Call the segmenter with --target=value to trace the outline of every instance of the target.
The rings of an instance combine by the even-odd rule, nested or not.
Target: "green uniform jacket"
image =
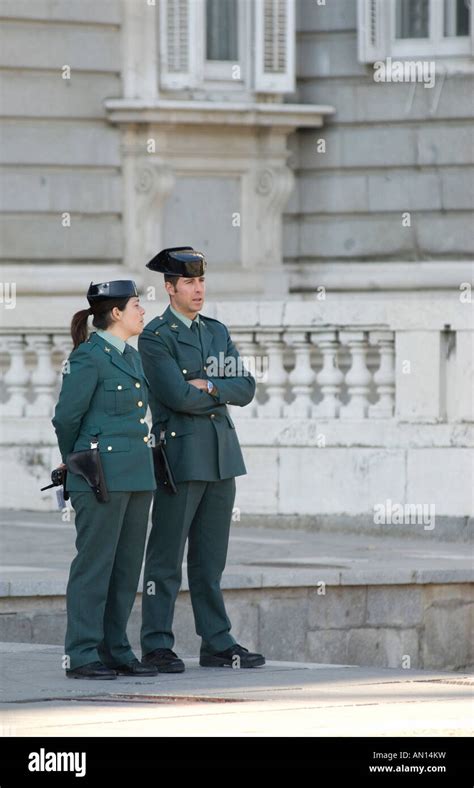
[[[204,316],[200,318],[202,348],[198,337],[180,320],[176,318],[168,307],[163,314],[149,322],[139,338],[138,347],[150,386],[150,405],[153,422],[152,431],[158,439],[161,428],[166,430],[166,453],[177,482],[195,480],[212,481],[247,474],[234,424],[226,404],[245,406],[253,399],[255,392],[255,380],[246,370],[244,375],[237,365],[242,362],[225,325],[218,321]],[[218,389],[217,398],[186,382],[196,378],[210,379]],[[213,359],[219,360],[221,369],[214,368],[216,375],[207,374],[213,365]]]
[[[133,369],[118,350],[93,332],[88,340],[80,344],[69,356],[69,367],[63,375],[62,387],[52,422],[55,429],[63,463],[70,452],[89,449],[92,437],[98,434],[100,455],[104,471],[106,484],[109,491],[137,491],[154,490],[156,486],[153,469],[153,461],[145,418],[148,404],[148,382],[143,371],[140,355],[134,348],[128,356],[134,365]],[[91,491],[87,482],[77,475],[67,472],[66,487],[67,491]]]

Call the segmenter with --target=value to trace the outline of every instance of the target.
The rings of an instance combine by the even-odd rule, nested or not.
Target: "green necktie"
[[[201,336],[200,327],[199,323],[195,320],[193,320],[191,326],[191,331],[198,337],[200,345],[201,345],[201,354],[203,357],[203,352]]]
[[[130,365],[132,369],[136,372],[136,368],[134,363],[133,354],[133,349],[127,344],[126,344],[122,355],[123,355],[124,360]]]

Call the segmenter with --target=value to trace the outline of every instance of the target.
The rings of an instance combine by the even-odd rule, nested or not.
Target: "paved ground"
[[[139,680],[122,677],[112,682],[67,680],[61,667],[62,645],[0,644],[0,674],[2,689],[0,712],[4,735],[165,736],[432,736],[469,736],[473,730],[472,675],[445,672],[385,669],[302,663],[269,662],[265,667],[253,670],[200,669],[195,658],[185,656],[186,673],[176,676],[165,675]],[[435,541],[432,532],[422,530],[415,538],[347,534],[234,526],[231,533],[230,550],[222,587],[294,586],[312,584],[319,579],[341,583],[460,582],[472,581],[471,547],[468,543]],[[62,524],[59,514],[2,511],[0,531],[1,558],[0,595],[63,594],[74,549],[75,531],[73,522]]]
[[[346,583],[415,582],[472,582],[472,546],[467,542],[445,542],[437,540],[432,531],[424,531],[422,526],[416,526],[420,533],[412,538],[392,536],[386,532],[378,537],[365,534],[334,533],[247,527],[235,523],[231,532],[228,559],[222,587],[272,585],[284,586],[314,584],[316,579]],[[59,513],[18,512],[3,510],[0,514],[0,542],[1,548],[0,595],[25,593],[25,586],[47,586],[45,592],[64,593],[70,563],[75,553],[75,522],[62,523]],[[1,590],[2,581],[9,584],[8,589]],[[187,588],[185,571],[182,588]]]
[[[410,671],[301,663],[270,662],[264,667],[252,670],[206,669],[199,667],[196,659],[187,658],[185,674],[135,679],[121,677],[114,681],[67,680],[60,668],[61,646],[1,643],[1,691],[0,714],[3,736],[290,736],[435,736],[471,736],[474,731],[472,692],[473,678],[467,675],[428,671]]]

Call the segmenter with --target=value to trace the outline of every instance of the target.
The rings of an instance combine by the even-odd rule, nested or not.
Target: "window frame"
[[[429,0],[429,38],[396,38],[396,0],[390,0],[390,55],[397,58],[412,57],[464,57],[471,54],[471,46],[470,35],[460,36],[444,36],[444,0]],[[471,7],[471,18],[474,10]]]
[[[357,0],[358,62],[370,64],[391,57],[401,60],[405,58],[426,58],[435,59],[442,68],[459,68],[470,71],[474,52],[474,9],[471,8],[469,34],[465,36],[444,36],[444,6],[440,1],[436,13],[436,1],[430,0],[430,9],[435,7],[435,14],[430,13],[430,39],[421,38],[399,39],[395,38],[396,26],[396,0]]]
[[[238,61],[206,60],[206,39],[207,31],[206,26],[207,22],[206,15],[206,0],[201,0],[199,33],[201,40],[198,47],[199,57],[202,64],[202,83],[204,89],[224,88],[245,89],[248,85],[250,56],[251,23],[251,3],[240,0],[237,0],[237,19],[238,29],[237,33]],[[240,66],[240,79],[235,79],[229,72],[235,66]]]
[[[157,91],[159,95],[179,98],[180,96],[193,99],[228,100],[228,94],[239,100],[252,102],[259,95],[270,95],[273,101],[283,100],[284,94],[296,92],[295,59],[295,0],[239,0],[239,62],[206,60],[205,0],[159,0],[157,21],[159,31],[157,60],[158,82]],[[279,48],[283,51],[284,67],[277,72],[266,70],[264,53]],[[168,67],[176,56],[176,41],[186,41],[188,54],[183,60],[186,67],[181,71]],[[278,2],[278,23],[274,23],[273,16],[267,12],[269,2]],[[239,78],[234,78],[231,68],[237,64],[240,68]],[[280,43],[282,32],[284,36],[284,48]],[[181,4],[186,13],[180,13]]]

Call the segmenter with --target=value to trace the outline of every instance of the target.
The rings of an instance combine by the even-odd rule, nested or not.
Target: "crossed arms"
[[[217,395],[210,395],[204,388],[205,384],[198,380],[191,382],[185,380],[178,364],[167,345],[161,337],[145,329],[139,338],[138,345],[145,373],[155,394],[164,405],[174,411],[194,415],[206,415],[227,404],[245,406],[253,399],[255,392],[255,380],[251,374],[209,378],[217,389]],[[239,362],[239,354],[227,331],[227,340],[226,357],[232,357]],[[241,362],[235,364],[237,369],[241,369]]]

